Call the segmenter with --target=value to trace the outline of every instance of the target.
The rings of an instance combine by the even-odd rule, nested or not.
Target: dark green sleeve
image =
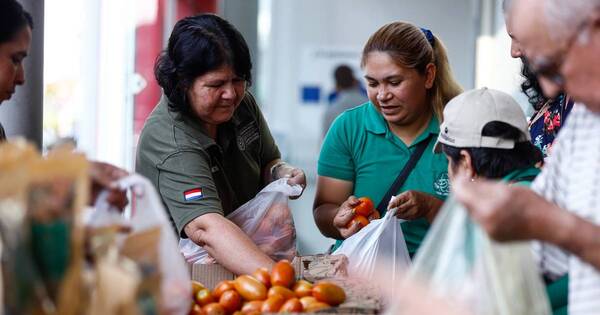
[[[261,162],[261,170],[270,162],[276,159],[281,158],[281,155],[264,117],[254,98],[250,93],[246,93],[245,101],[255,116],[259,131],[261,142],[260,156]]]
[[[213,179],[208,158],[202,152],[194,151],[180,151],[170,156],[157,166],[159,170],[158,181],[158,189],[163,201],[166,205],[180,235],[185,236],[183,229],[185,225],[197,217],[209,213],[218,213],[223,214],[221,203],[216,186]],[[186,199],[186,192],[201,189],[201,196],[193,198]]]

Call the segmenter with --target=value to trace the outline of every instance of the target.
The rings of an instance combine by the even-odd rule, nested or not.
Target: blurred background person
[[[331,104],[327,108],[324,115],[322,127],[323,136],[324,138],[334,119],[342,113],[347,110],[365,103],[368,99],[363,88],[355,77],[352,69],[347,65],[343,64],[336,67],[334,73],[336,97],[331,100]]]

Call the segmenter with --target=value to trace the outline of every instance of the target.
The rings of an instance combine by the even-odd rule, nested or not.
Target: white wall
[[[299,248],[302,254],[324,251],[332,241],[324,238],[316,228],[312,215],[312,205],[316,175],[316,164],[320,147],[320,124],[324,105],[303,105],[300,100],[300,81],[308,73],[319,71],[306,58],[307,49],[318,47],[342,47],[360,50],[370,35],[385,23],[404,20],[429,29],[443,40],[448,49],[450,61],[456,77],[465,88],[472,88],[474,84],[475,39],[479,28],[477,17],[479,13],[475,0],[422,0],[418,1],[382,0],[301,0],[261,0],[259,12],[259,35],[260,51],[259,96],[265,116],[287,160],[301,167],[307,172],[309,188],[300,200],[292,203],[298,232]],[[363,73],[357,73],[361,78]]]

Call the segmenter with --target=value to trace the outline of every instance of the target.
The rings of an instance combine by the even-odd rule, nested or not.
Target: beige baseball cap
[[[514,148],[516,142],[523,142],[531,140],[528,130],[528,123],[523,111],[519,105],[509,94],[485,87],[464,92],[454,98],[445,106],[443,114],[444,120],[440,127],[440,132],[434,149],[436,153],[441,151],[441,143],[454,147],[465,148],[471,147],[478,148],[492,148],[509,149]],[[516,141],[498,137],[482,136],[482,131],[485,125],[493,121],[498,121],[506,123],[520,130],[522,136]]]

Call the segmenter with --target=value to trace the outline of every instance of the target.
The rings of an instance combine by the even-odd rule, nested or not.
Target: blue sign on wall
[[[321,90],[319,86],[304,86],[301,88],[301,92],[302,102],[305,103],[311,103],[318,104],[320,100],[320,98]]]

